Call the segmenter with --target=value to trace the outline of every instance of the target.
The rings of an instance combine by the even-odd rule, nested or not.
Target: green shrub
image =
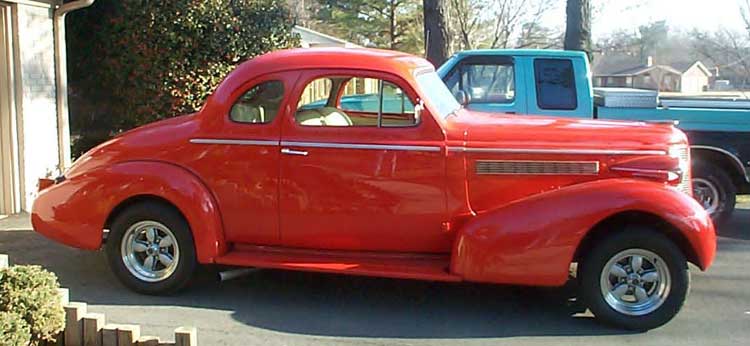
[[[12,266],[12,267],[0,270],[0,312],[20,315],[29,328],[33,346],[43,340],[52,340],[54,336],[64,329],[64,311],[61,303],[57,278],[54,274],[45,270],[39,266]],[[21,324],[19,328],[23,329]]]
[[[29,326],[20,314],[9,312],[0,312],[0,346],[17,346],[28,345],[31,341],[31,334]]]
[[[206,98],[229,71],[241,62],[273,50],[298,46],[298,37],[292,33],[293,21],[284,1],[272,0],[99,0],[89,8],[70,13],[67,22],[67,40],[69,69],[71,130],[74,141],[73,155],[77,156],[94,145],[121,131],[153,121],[198,110]]]

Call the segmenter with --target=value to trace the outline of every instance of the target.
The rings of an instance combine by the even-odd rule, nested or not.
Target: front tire
[[[734,211],[736,202],[736,188],[728,174],[718,166],[708,162],[698,161],[694,163],[692,181],[694,197],[707,211],[716,225],[721,225],[729,219]]]
[[[117,215],[111,225],[106,245],[106,252],[110,266],[117,277],[125,286],[137,292],[152,295],[160,295],[174,293],[185,287],[189,282],[197,265],[192,234],[187,223],[180,213],[171,207],[160,203],[144,202],[129,207]]]
[[[594,246],[590,254],[582,260],[581,277],[581,294],[583,300],[596,318],[604,322],[624,329],[642,331],[656,328],[670,321],[680,310],[686,299],[690,284],[690,277],[685,257],[676,244],[659,232],[641,227],[629,227],[618,233],[605,238]]]

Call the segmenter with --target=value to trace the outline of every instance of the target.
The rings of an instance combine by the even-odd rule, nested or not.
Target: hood
[[[687,139],[684,133],[670,124],[659,124],[629,121],[591,120],[584,119],[536,116],[498,114],[461,110],[446,118],[448,140],[463,141],[470,147],[536,148],[543,149],[608,149],[631,150],[665,150],[671,144],[687,144]]]

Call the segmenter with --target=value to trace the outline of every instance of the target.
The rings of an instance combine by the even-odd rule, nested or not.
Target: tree
[[[693,47],[701,56],[708,60],[718,68],[721,79],[729,79],[735,87],[744,88],[750,87],[750,38],[739,32],[723,29],[712,33],[708,33],[695,30],[690,34],[693,36]]]
[[[567,13],[564,47],[567,50],[585,51],[591,60],[592,56],[591,29],[591,6],[589,0],[567,0],[566,15]]]
[[[551,34],[551,29],[541,27],[541,20],[543,16],[555,7],[555,1],[551,0],[450,0],[450,7],[452,21],[451,27],[453,31],[453,50],[460,50],[482,48],[511,48],[519,44],[534,46],[530,38],[540,31],[548,30]],[[553,39],[557,35],[552,35]]]
[[[116,1],[99,0],[91,7],[71,14],[68,23],[68,46],[70,89],[71,127],[75,155],[121,131],[155,120],[196,111],[201,107],[205,99],[230,70],[243,61],[272,50],[296,46],[299,40],[290,32],[293,25],[287,8],[281,2],[272,0],[216,0],[208,1],[174,0],[169,1],[137,0]]]
[[[446,0],[424,0],[423,5],[425,44],[426,58],[436,66],[442,65],[448,57],[450,53],[450,31],[446,17],[448,9]]]
[[[315,16],[318,24],[329,33],[362,45],[405,51],[413,53],[421,53],[423,39],[421,33],[422,10],[420,1],[416,0],[319,0],[320,7]]]

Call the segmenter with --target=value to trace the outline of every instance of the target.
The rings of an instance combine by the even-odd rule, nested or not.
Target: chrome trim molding
[[[740,170],[744,175],[747,182],[750,182],[750,171],[747,170],[740,159],[734,154],[724,149],[716,147],[711,146],[699,145],[691,145],[689,149],[700,149],[711,150],[719,152],[723,154],[727,155],[734,160]]]
[[[598,161],[534,161],[490,160],[477,160],[475,167],[476,174],[481,175],[597,175],[601,169]]]
[[[665,150],[619,150],[597,149],[534,149],[512,148],[481,148],[459,147],[449,147],[448,150],[454,152],[488,153],[528,154],[552,154],[575,155],[666,155],[669,153]]]
[[[240,145],[263,146],[280,146],[279,141],[257,140],[248,140],[226,139],[198,138],[194,138],[189,140],[190,143],[197,144],[208,144],[231,145]]]
[[[381,150],[415,151],[426,152],[440,152],[442,147],[436,146],[421,146],[399,145],[360,144],[346,143],[307,142],[285,141],[281,141],[282,146],[317,148],[349,149]]]

